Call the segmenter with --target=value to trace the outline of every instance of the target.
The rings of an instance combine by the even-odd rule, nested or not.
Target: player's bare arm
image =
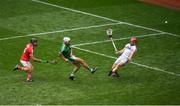
[[[71,52],[70,56],[74,56],[73,53],[72,49],[71,48]]]
[[[132,52],[128,59],[130,62],[132,59],[132,58],[134,55],[136,51]]]
[[[116,54],[120,54],[119,55],[123,53],[124,52],[124,48],[122,49],[121,50],[116,52]]]
[[[34,55],[32,53],[30,56],[33,61],[38,62],[43,62],[48,63],[48,61],[44,60],[34,57]]]

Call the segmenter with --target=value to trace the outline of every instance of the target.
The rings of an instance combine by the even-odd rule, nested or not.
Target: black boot
[[[109,71],[108,76],[111,76],[112,72],[113,71]]]
[[[69,78],[70,80],[74,80],[75,77],[74,76],[70,76]]]

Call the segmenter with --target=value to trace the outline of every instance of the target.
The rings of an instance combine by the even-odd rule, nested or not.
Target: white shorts
[[[115,64],[120,65],[120,64],[123,65],[127,63],[128,63],[128,58],[123,56],[122,56],[118,57],[118,58],[115,62]]]
[[[28,61],[26,61],[20,60],[21,64],[25,67],[31,67],[32,66],[30,62]]]

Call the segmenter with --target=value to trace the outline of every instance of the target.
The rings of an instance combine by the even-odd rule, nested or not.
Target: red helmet
[[[130,42],[135,42],[136,44],[137,40],[136,37],[131,37]]]

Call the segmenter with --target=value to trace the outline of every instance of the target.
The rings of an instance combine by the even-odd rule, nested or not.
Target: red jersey
[[[21,60],[25,61],[29,61],[30,59],[30,55],[32,54],[33,56],[33,46],[30,42],[29,44],[27,44],[22,55],[21,56]]]

